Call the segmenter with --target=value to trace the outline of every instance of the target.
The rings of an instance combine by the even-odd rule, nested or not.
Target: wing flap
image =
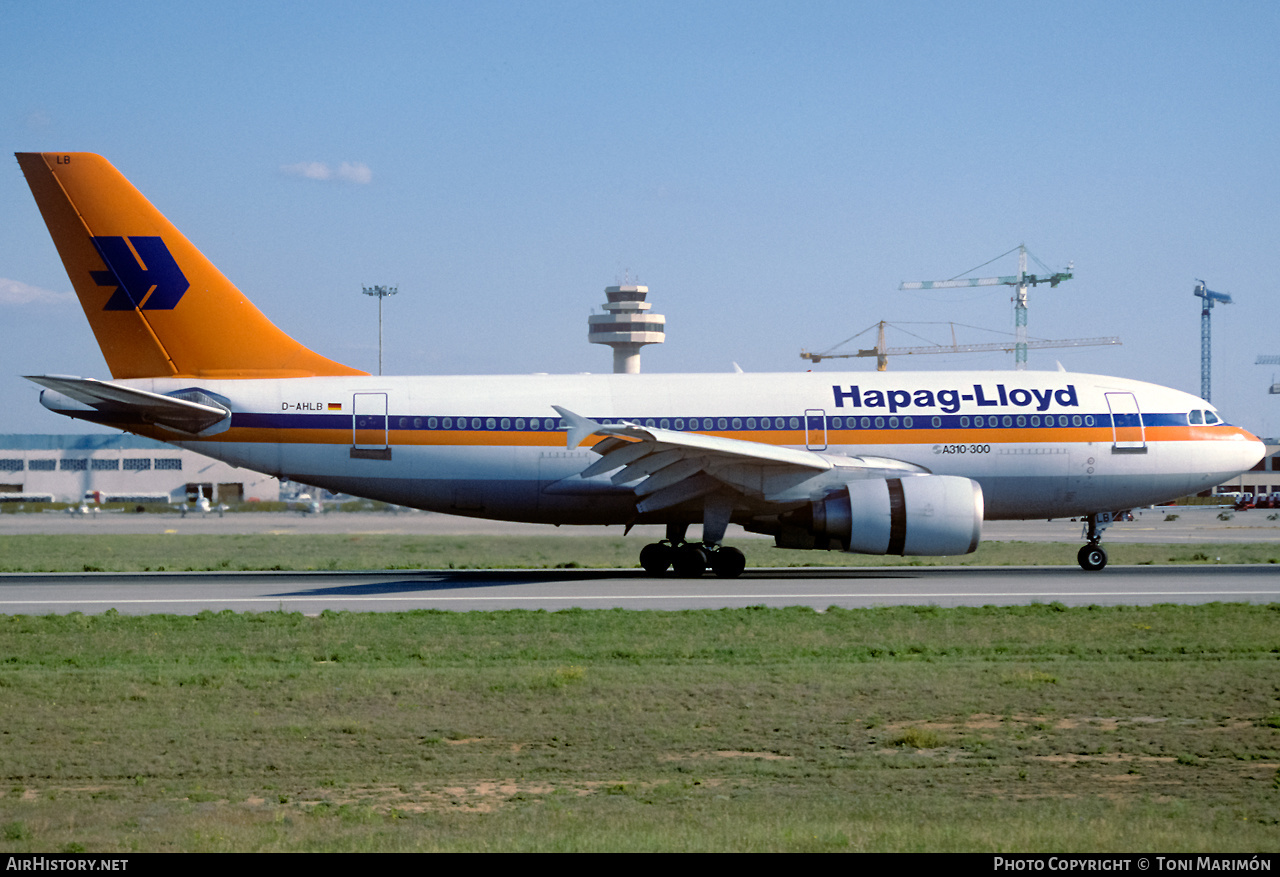
[[[706,472],[706,459],[702,457],[686,457],[668,465],[649,476],[634,489],[638,496],[646,496],[676,484],[695,475]]]
[[[613,482],[619,484],[632,482],[651,475],[689,457],[689,451],[679,448],[667,448],[655,451],[651,443],[640,443],[647,446],[650,452],[641,459],[627,465],[613,476]]]
[[[685,502],[700,498],[721,489],[721,483],[709,475],[700,473],[690,478],[671,485],[645,497],[637,505],[637,510],[641,513],[655,512]]]
[[[594,462],[580,474],[586,478],[602,474],[624,466],[650,453],[651,449],[642,442],[628,442],[615,438],[610,438],[595,445],[592,450],[602,455],[600,459]]]

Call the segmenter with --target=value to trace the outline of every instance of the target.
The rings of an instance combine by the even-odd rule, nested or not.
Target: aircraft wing
[[[759,502],[784,504],[808,500],[810,492],[829,479],[834,486],[851,480],[929,473],[924,467],[889,458],[824,454],[748,441],[642,426],[634,423],[602,424],[558,406],[552,406],[568,423],[568,449],[575,449],[592,434],[606,437],[591,448],[602,456],[578,475],[585,480],[617,469],[610,479],[618,486],[637,482],[633,489],[639,499],[637,510],[643,513],[655,511],[728,488]]]
[[[130,415],[146,423],[152,423],[175,431],[197,435],[208,435],[226,428],[230,423],[231,412],[227,407],[204,391],[193,389],[166,395],[88,378],[47,376],[24,376],[30,380],[72,401],[101,412]]]

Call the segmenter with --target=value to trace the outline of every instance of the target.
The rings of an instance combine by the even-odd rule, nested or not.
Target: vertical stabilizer
[[[101,156],[88,153],[18,153],[19,162],[114,378],[166,377],[263,378],[367,374],[318,355],[277,328],[115,168]]]

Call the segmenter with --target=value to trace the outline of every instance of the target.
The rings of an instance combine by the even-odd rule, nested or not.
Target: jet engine
[[[939,475],[919,475],[895,478],[854,481],[810,504],[811,522],[804,522],[815,536],[839,540],[848,552],[883,555],[957,555],[974,552],[980,541],[984,510],[982,490],[978,483],[968,478]]]

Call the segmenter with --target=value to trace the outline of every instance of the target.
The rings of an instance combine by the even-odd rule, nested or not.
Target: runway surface
[[[639,570],[470,571],[275,573],[8,574],[0,577],[0,614],[100,613],[112,608],[123,614],[282,611],[316,614],[325,610],[372,611],[442,610],[459,611],[518,609],[551,611],[575,607],[674,610],[753,606],[862,607],[890,605],[982,606],[1059,602],[1066,605],[1147,605],[1157,603],[1280,602],[1280,568],[1271,565],[1110,567],[1100,573],[1086,573],[1076,567],[993,567],[961,568],[752,570],[735,580],[654,578]]]
[[[126,614],[285,610],[313,614],[328,610],[371,611],[614,608],[670,610],[751,606],[859,607],[896,604],[970,606],[1060,602],[1067,605],[1232,602],[1280,602],[1280,566],[1113,566],[1092,575],[1073,565],[1057,567],[878,568],[750,570],[737,580],[654,578],[639,570],[345,572],[0,574],[0,614],[97,613],[113,608]],[[23,533],[267,533],[285,537],[295,534],[522,535],[622,535],[619,527],[562,527],[487,521],[419,512],[338,514],[254,513],[196,515],[158,514],[1,514],[0,536]],[[1220,518],[1222,508],[1184,507],[1138,511],[1134,521],[1114,524],[1104,542],[1212,543],[1217,542],[1280,542],[1280,521],[1257,509]],[[985,523],[984,540],[1081,542],[1081,524],[1067,520]],[[638,546],[662,536],[660,527],[636,527],[629,536]],[[733,527],[726,541],[758,538]]]

